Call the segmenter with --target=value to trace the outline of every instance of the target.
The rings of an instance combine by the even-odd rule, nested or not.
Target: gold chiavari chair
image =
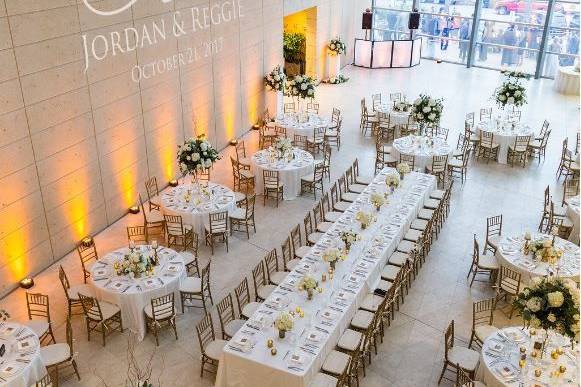
[[[546,149],[551,131],[550,129],[543,134],[543,137],[540,139],[536,139],[530,142],[528,146],[528,153],[530,157],[534,157],[538,159],[538,163],[540,164],[541,158],[545,159]]]
[[[292,239],[289,235],[285,240],[281,246],[283,259],[283,266],[284,270],[288,272],[292,270],[301,260],[295,257],[293,251],[292,243]]]
[[[216,241],[225,243],[226,245],[227,253],[229,250],[229,242],[228,219],[228,211],[209,213],[209,225],[205,225],[205,239],[206,245],[211,247],[211,253],[213,256],[214,250],[214,246]]]
[[[472,378],[474,378],[480,355],[479,353],[473,350],[455,345],[454,324],[454,320],[452,320],[445,332],[445,343],[444,364],[438,383],[440,384],[444,375],[446,370],[450,367],[457,372],[458,369],[463,370]]]
[[[389,153],[389,147],[386,148],[382,142],[376,140],[376,148],[375,171],[375,175],[384,168],[387,167],[395,167],[397,163],[397,159]]]
[[[410,135],[417,135],[419,132],[419,128],[412,115],[410,114],[405,125],[400,125],[400,137],[404,137]]]
[[[217,309],[222,333],[222,340],[230,340],[236,333],[245,324],[245,320],[237,318],[234,309],[232,294],[228,292],[228,295],[221,300],[217,305]]]
[[[449,176],[454,177],[460,174],[461,180],[463,184],[467,176],[467,172],[469,156],[469,148],[465,147],[464,151],[460,159],[456,158],[449,160],[447,165],[447,169]]]
[[[174,293],[172,292],[165,295],[151,299],[151,304],[144,307],[144,312],[146,323],[146,329],[147,331],[151,330],[155,336],[156,346],[159,346],[158,331],[164,325],[166,325],[174,330],[175,339],[178,340],[177,328],[175,318],[176,316],[174,298]]]
[[[362,108],[361,117],[361,121],[360,125],[361,131],[364,136],[367,135],[367,131],[369,130],[371,134],[375,134],[376,127],[378,120],[375,114],[370,114],[365,104],[365,99],[361,99],[361,110]]]
[[[313,102],[308,102],[306,108],[306,112],[312,114],[319,114],[319,103]]]
[[[331,203],[329,199],[329,193],[325,192],[322,197],[321,201],[323,212],[324,220],[328,222],[335,222],[338,220],[342,213],[341,211],[335,211],[333,208]]]
[[[202,354],[201,361],[200,377],[203,377],[204,371],[216,373],[223,350],[224,346],[228,343],[224,340],[216,339],[212,318],[210,314],[206,314],[204,318],[196,325],[196,329],[198,337],[201,353]],[[210,369],[205,368],[209,365]]]
[[[289,102],[291,103],[284,103],[283,109],[284,107],[284,113],[287,114],[292,113],[296,113],[295,103],[293,102]]]
[[[480,141],[480,136],[475,132],[473,127],[471,126],[469,122],[465,121],[464,133],[465,141],[468,141],[469,147],[469,148],[473,153],[473,155],[477,155],[479,147]]]
[[[35,387],[54,387],[52,381],[50,374],[47,372],[42,378],[35,383]]]
[[[580,190],[579,177],[570,177],[565,180],[563,188],[562,206],[563,208],[567,205],[568,199],[576,198],[579,194]]]
[[[308,136],[294,134],[293,139],[293,146],[300,149],[305,150],[307,150],[307,144]]]
[[[248,283],[248,279],[245,277],[241,282],[235,289],[235,294],[237,301],[238,308],[241,318],[246,320],[250,318],[255,312],[257,310],[261,303],[251,301],[249,288]]]
[[[495,216],[489,217],[488,216],[487,221],[486,236],[484,249],[483,251],[484,255],[487,251],[491,251],[494,255],[497,249],[502,237],[502,232],[503,214]]]
[[[301,195],[306,192],[312,192],[316,201],[316,197],[317,198],[316,194],[317,190],[320,190],[322,194],[324,190],[323,176],[324,178],[324,165],[321,163],[315,165],[313,173],[305,176],[301,177]]]
[[[569,218],[556,216],[554,208],[555,206],[552,200],[550,203],[548,223],[547,227],[545,232],[549,234],[556,235],[564,239],[569,239],[570,234],[573,228],[573,223]]]
[[[347,186],[348,191],[353,193],[360,194],[367,188],[367,185],[357,183],[356,178],[354,172],[353,165],[352,165],[346,170],[345,174],[345,178]]]
[[[540,222],[538,228],[538,232],[544,232],[547,226],[549,218],[550,206],[551,199],[549,186],[548,184],[544,192],[544,200],[543,211]]]
[[[579,163],[573,160],[573,155],[571,151],[567,149],[566,144],[563,150],[557,179],[560,179],[561,176],[564,176],[565,178],[579,176],[580,168]]]
[[[155,210],[160,210],[159,191],[157,181],[155,176],[154,176],[145,181],[146,192],[148,197],[149,209],[150,211]]]
[[[332,222],[328,222],[324,220],[324,212],[321,201],[320,201],[314,206],[313,211],[314,226],[317,231],[323,233],[327,232],[333,224]]]
[[[485,387],[487,386],[483,383],[478,381],[473,381],[470,377],[458,364],[456,368],[457,368],[457,375],[454,387]]]
[[[246,197],[242,204],[243,206],[242,208],[238,207],[234,210],[229,212],[230,228],[230,234],[232,235],[233,231],[245,231],[248,239],[249,239],[249,230],[251,226],[256,234],[255,211],[255,205],[256,197],[253,193],[253,195]]]
[[[272,249],[264,258],[264,263],[266,271],[267,277],[269,283],[274,285],[278,285],[283,282],[289,272],[279,270],[277,251],[276,249]]]
[[[508,267],[501,265],[499,272],[496,293],[494,300],[494,304],[495,310],[499,300],[504,299],[504,301],[508,303],[510,298],[517,297],[521,290],[521,274],[518,272],[513,270]],[[511,309],[508,317],[511,319],[514,311],[514,306],[510,302]]]
[[[395,103],[396,102],[401,102],[402,98],[402,94],[401,92],[398,92],[394,93],[389,93],[390,101]]]
[[[266,206],[266,200],[271,198],[275,199],[277,209],[280,204],[278,203],[284,199],[284,188],[283,184],[280,180],[279,171],[274,170],[263,169],[263,205]]]
[[[401,153],[399,159],[399,163],[405,163],[409,166],[411,171],[415,170],[415,156],[413,155],[408,155]]]
[[[543,122],[539,135],[534,138],[534,140],[538,140],[539,141],[544,137],[546,132],[547,132],[549,127],[549,123],[548,120],[545,119]]]
[[[331,145],[335,145],[339,151],[341,143],[341,133],[342,119],[339,119],[339,120],[333,128],[330,127],[326,129],[325,128],[323,142],[328,144]]]
[[[56,343],[52,329],[52,325],[51,321],[49,296],[41,293],[32,293],[26,292],[27,309],[29,321],[25,322],[24,325],[28,326],[39,337],[39,341],[42,345],[46,339],[50,339],[46,343]]]
[[[277,137],[275,133],[268,131],[269,127],[267,125],[263,125],[259,130],[259,147],[261,150],[266,149],[272,145],[273,145]]]
[[[303,221],[305,233],[305,238],[308,245],[311,246],[315,245],[317,242],[324,234],[320,232],[317,232],[313,226],[312,215],[310,211],[308,211]]]
[[[341,117],[341,113],[340,109],[334,107],[332,110],[331,121],[331,123],[330,128],[334,128],[338,123],[339,122]]]
[[[381,107],[382,101],[382,97],[380,93],[376,93],[371,95],[372,101],[372,107],[375,112],[377,109],[377,108]]]
[[[291,229],[290,235],[292,244],[293,253],[295,258],[301,259],[307,254],[311,251],[309,246],[303,245],[302,240],[300,224],[296,224],[298,225]]]
[[[77,244],[77,250],[81,263],[84,276],[84,282],[86,285],[88,277],[90,279],[90,271],[93,264],[97,262],[99,258],[98,255],[95,242],[94,241],[89,246],[81,242]]]
[[[491,107],[489,108],[481,108],[479,112],[480,119],[481,123],[483,121],[488,121],[492,119],[492,109]]]
[[[287,136],[287,132],[286,127],[275,125],[274,131],[277,138],[286,138]]]
[[[368,185],[372,182],[373,178],[373,177],[361,175],[359,169],[359,162],[357,157],[352,164],[355,183],[364,185]]]
[[[268,283],[264,267],[264,263],[261,259],[252,271],[253,281],[255,293],[255,301],[262,302],[267,299],[270,294],[276,289],[276,286]]]
[[[90,286],[86,284],[82,284],[71,287],[67,276],[64,270],[60,264],[59,266],[59,279],[63,288],[67,300],[68,312],[68,316],[83,314],[82,308],[79,312],[73,313],[73,308],[82,307],[79,295],[80,293],[88,295],[93,294]]]
[[[104,301],[100,301],[93,297],[83,295],[79,293],[79,297],[84,312],[87,331],[87,337],[89,342],[93,331],[100,332],[102,336],[102,345],[106,346],[106,336],[107,336],[117,330],[123,333],[123,329],[121,312],[118,306]]]
[[[351,361],[351,357],[347,354],[336,350],[332,350],[325,359],[321,368],[322,373],[326,374],[333,377],[338,380],[339,385],[352,385],[346,383],[349,376],[348,374]]]
[[[465,123],[469,124],[470,129],[472,129],[474,127],[475,123],[475,114],[474,112],[470,112],[466,114],[465,119]],[[481,120],[482,122],[482,117]]]
[[[472,263],[469,271],[467,276],[467,280],[472,273],[472,279],[470,283],[470,288],[478,274],[483,274],[488,275],[489,280],[494,281],[497,272],[499,268],[499,266],[495,256],[491,255],[484,254],[480,254],[479,249],[479,244],[474,233],[473,240],[473,246]]]
[[[158,241],[162,241],[166,238],[164,234],[165,230],[163,217],[159,211],[150,211],[147,215],[146,213],[141,196],[139,193],[138,197],[141,210],[144,220],[144,226],[146,230],[146,238],[149,243],[151,236],[155,237]]]
[[[492,160],[497,161],[499,152],[499,144],[494,143],[494,133],[485,131],[481,131],[479,141],[477,155],[478,160],[481,156],[485,158],[487,162],[492,159]]]
[[[129,226],[126,228],[128,240],[129,242],[133,241],[136,245],[143,245],[148,243],[147,240],[146,231],[145,226]]]
[[[247,158],[246,152],[245,143],[243,140],[239,140],[236,144],[235,148],[236,154],[236,159],[241,165],[250,167],[250,160],[251,159]]]
[[[427,166],[426,168],[429,174],[431,174],[437,177],[438,183],[443,183],[446,175],[448,160],[448,155],[444,155],[440,156],[434,156],[432,159],[432,164]]]
[[[472,330],[468,348],[471,348],[473,342],[480,346],[481,346],[486,338],[499,330],[493,324],[494,298],[487,299],[473,302],[473,309]]]
[[[313,127],[313,135],[311,138],[307,138],[307,149],[314,154],[318,153],[323,149],[325,132],[326,128],[324,127]]]
[[[40,356],[44,365],[47,369],[47,375],[53,372],[55,376],[53,380],[55,386],[58,386],[60,369],[65,366],[72,367],[79,381],[81,380],[77,365],[75,360],[74,343],[73,334],[71,325],[70,316],[67,316],[66,323],[66,343],[54,343],[40,348]]]
[[[521,163],[523,168],[526,166],[526,162],[528,158],[528,149],[530,141],[531,136],[516,136],[514,145],[509,145],[508,150],[508,159],[513,167],[515,160],[520,163]]]
[[[231,157],[231,161],[233,173],[233,185],[235,191],[247,193],[253,191],[255,184],[255,175],[251,172],[250,167],[240,163],[239,161]]]
[[[202,168],[204,169],[196,170],[195,174],[198,181],[202,183],[209,183],[211,178],[211,169],[209,168]]]
[[[319,165],[322,167],[323,171],[323,177],[327,175],[329,182],[331,174],[330,172],[331,162],[331,157],[332,151],[331,147],[328,143],[324,143],[323,146],[323,158],[320,160],[315,160],[315,166]]]
[[[194,239],[198,239],[197,235],[194,236],[195,233],[191,227],[183,224],[182,216],[178,215],[169,215],[165,214],[164,218],[167,237],[167,246],[170,248],[179,248],[183,251],[194,248]]]
[[[357,193],[350,192],[349,190],[349,186],[345,175],[343,175],[338,178],[337,183],[338,183],[340,200],[343,202],[347,202],[351,203],[356,200],[359,196]]]
[[[333,211],[336,211],[341,213],[344,212],[350,207],[351,203],[343,201],[341,201],[340,193],[337,182],[335,182],[331,188],[331,203]]]
[[[179,288],[182,311],[185,311],[185,307],[194,308],[200,308],[200,306],[193,303],[197,301],[201,302],[201,307],[205,313],[208,313],[207,303],[213,306],[213,298],[212,298],[210,282],[211,262],[209,262],[206,266],[202,268],[201,277],[197,277],[193,271],[198,270],[197,265],[197,259],[195,265],[191,264],[188,269],[188,277],[183,280],[182,281]]]

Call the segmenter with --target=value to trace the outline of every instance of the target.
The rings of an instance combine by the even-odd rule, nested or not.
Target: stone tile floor
[[[562,140],[568,136],[572,145],[579,127],[579,98],[554,93],[552,80],[530,80],[528,84],[528,103],[523,110],[523,121],[539,130],[543,119],[549,119],[552,131],[546,160],[539,164],[532,162],[525,168],[471,161],[467,182],[455,185],[450,216],[393,324],[386,332],[385,339],[361,383],[362,387],[397,386],[435,386],[441,369],[443,354],[443,332],[450,320],[455,319],[457,339],[466,344],[470,335],[472,302],[493,295],[489,284],[477,281],[471,289],[467,284],[466,275],[471,258],[472,234],[476,233],[482,242],[485,231],[485,217],[503,213],[505,235],[536,229],[546,184],[559,193],[560,185],[555,178]],[[422,91],[446,99],[442,125],[451,129],[449,141],[455,143],[466,113],[492,104],[491,95],[503,77],[497,72],[448,64],[425,61],[414,69],[372,70],[348,67],[344,71],[351,79],[343,85],[320,85],[317,93],[323,114],[330,114],[332,106],[340,108],[344,115],[341,151],[333,153],[332,166],[333,181],[358,156],[363,174],[372,172],[374,153],[373,139],[361,137],[358,127],[360,98],[376,93],[403,92],[412,100]],[[212,290],[216,302],[232,290],[244,276],[251,276],[251,268],[271,249],[280,246],[292,226],[296,225],[314,205],[313,198],[302,198],[282,203],[278,209],[258,202],[256,214],[258,232],[247,240],[244,234],[232,237],[229,254],[221,245],[213,257]],[[194,326],[202,315],[199,309],[177,317],[179,340],[175,340],[171,332],[163,331],[158,349],[152,336],[148,336],[136,346],[137,360],[144,362],[154,353],[154,379],[166,386],[213,386],[213,375],[199,376],[200,353]],[[123,386],[127,366],[126,353],[128,334],[113,334],[103,348],[97,338],[88,343],[82,318],[74,317],[73,325],[77,358],[82,380],[65,376],[62,386]],[[57,340],[64,341],[65,300],[58,276],[58,264],[62,264],[75,284],[81,281],[80,264],[76,253],[71,253],[59,262],[35,277],[34,291],[49,294]],[[125,226],[141,223],[141,214],[126,216],[95,237],[100,254],[125,245]],[[0,300],[0,307],[7,308],[15,319],[25,319],[25,296],[21,289]],[[232,185],[229,155],[234,149],[228,148],[212,175],[217,182]],[[495,324],[500,326],[520,324],[516,317],[511,322],[498,310],[495,314]],[[244,139],[253,151],[257,146],[257,132],[251,132]],[[201,247],[202,262],[206,262],[210,255],[208,248]]]

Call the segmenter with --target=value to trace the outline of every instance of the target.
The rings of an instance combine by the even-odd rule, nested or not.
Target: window
[[[422,56],[427,58],[436,59],[440,59],[452,62],[463,63],[467,63],[471,32],[473,23],[472,18],[467,17],[463,17],[457,14],[429,13],[423,13],[421,16],[421,24],[418,34],[423,37]]]
[[[545,57],[543,67],[541,72],[542,76],[547,77],[554,78],[557,72],[559,67],[573,66],[576,60],[579,56],[579,20],[580,8],[579,3],[563,2],[555,2],[553,11],[549,26],[549,31],[545,48]]]
[[[409,13],[412,9],[412,0],[375,0],[375,5],[373,15],[373,40],[404,40],[410,38],[410,32],[408,28]]]

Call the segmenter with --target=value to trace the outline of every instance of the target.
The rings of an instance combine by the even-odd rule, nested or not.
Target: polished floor
[[[398,386],[435,386],[441,369],[443,354],[443,333],[450,320],[455,320],[457,338],[466,344],[470,334],[472,301],[492,296],[489,284],[477,281],[471,289],[465,280],[471,258],[472,238],[474,232],[482,241],[487,216],[504,214],[504,234],[518,233],[536,228],[546,185],[550,185],[552,190],[560,190],[555,175],[562,139],[568,136],[572,144],[579,129],[579,98],[554,93],[551,80],[530,80],[528,84],[528,104],[523,110],[523,121],[539,130],[544,118],[549,120],[552,131],[546,160],[539,164],[532,162],[525,168],[471,161],[466,183],[455,185],[450,216],[392,326],[387,330],[384,341],[361,383],[361,387]],[[411,100],[422,92],[446,99],[442,125],[451,129],[449,141],[455,143],[466,113],[492,104],[491,95],[502,78],[498,72],[481,69],[471,69],[451,64],[426,61],[414,69],[373,70],[345,68],[350,81],[341,85],[320,85],[317,97],[324,114],[329,114],[332,107],[339,107],[344,115],[341,151],[333,153],[332,174],[335,179],[358,156],[364,173],[372,173],[374,153],[373,139],[362,137],[359,131],[359,100],[374,93],[404,92]],[[285,202],[277,209],[257,203],[257,233],[248,240],[242,233],[232,238],[228,255],[224,247],[219,247],[213,258],[212,289],[215,301],[221,300],[245,276],[250,276],[252,267],[271,249],[280,245],[292,226],[296,225],[314,204],[311,197]],[[213,376],[199,377],[200,353],[194,325],[201,317],[201,310],[196,310],[178,316],[178,342],[168,330],[161,333],[160,346],[156,349],[154,337],[148,336],[136,346],[136,358],[143,363],[154,353],[153,381],[159,380],[163,386],[213,386]],[[87,342],[83,320],[76,316],[73,325],[81,381],[66,376],[62,386],[123,386],[127,368],[126,353],[128,335],[114,334],[103,348],[97,339]],[[36,285],[33,290],[49,294],[57,340],[64,341],[65,300],[58,278],[58,264],[35,277]],[[95,237],[101,255],[126,244],[125,227],[141,223],[141,215],[128,215]],[[9,310],[16,319],[25,319],[25,295],[19,289],[0,301],[0,306]],[[76,254],[71,253],[60,262],[75,283],[82,281],[80,264]],[[231,186],[231,173],[227,148],[213,175],[217,181]],[[495,315],[495,324],[499,326],[520,324],[519,319],[508,320],[500,310]],[[258,133],[252,132],[244,139],[255,151]],[[201,254],[204,263],[210,255],[208,248],[202,247]]]

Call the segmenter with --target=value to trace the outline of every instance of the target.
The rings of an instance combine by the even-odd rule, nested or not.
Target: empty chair
[[[228,343],[224,340],[216,339],[212,318],[210,314],[206,314],[204,318],[196,325],[196,329],[198,337],[201,353],[201,365],[200,376],[203,377],[204,371],[215,373],[217,369],[224,346]],[[212,367],[209,369],[205,368],[208,366]]]
[[[235,289],[235,293],[237,301],[239,313],[242,319],[249,319],[254,313],[261,304],[258,302],[252,302],[250,296],[250,292],[248,284],[248,279],[245,277],[241,282]]]
[[[481,346],[486,338],[499,330],[493,324],[494,298],[473,302],[473,313],[472,330],[470,340],[468,347],[471,348],[473,342]]]
[[[276,288],[276,286],[268,283],[265,272],[264,267],[264,262],[260,261],[255,267],[252,271],[253,279],[255,294],[255,301],[261,302],[265,300]]]
[[[502,214],[496,216],[488,217],[487,220],[486,239],[484,248],[483,253],[486,253],[486,251],[490,251],[495,254],[502,237],[502,218],[503,218]]]
[[[373,177],[369,176],[361,175],[359,169],[359,162],[357,157],[352,164],[355,183],[364,185],[368,185],[372,182],[373,178]]]
[[[283,109],[284,107],[284,112],[285,114],[290,113],[294,113],[296,112],[295,107],[295,103],[293,102],[289,102],[291,103],[284,103]]]
[[[481,255],[479,251],[479,244],[474,233],[473,240],[473,248],[472,263],[469,271],[467,276],[467,280],[472,273],[472,279],[469,286],[472,286],[477,274],[484,274],[488,275],[490,281],[494,281],[496,273],[499,267],[495,256],[491,255],[488,255],[484,253]]]
[[[129,226],[126,228],[128,240],[129,242],[133,241],[136,245],[146,244],[148,243],[147,239],[146,230],[145,226]]]
[[[162,325],[165,325],[173,329],[176,340],[178,339],[177,329],[175,320],[176,314],[175,310],[174,293],[172,292],[165,295],[151,299],[151,304],[144,307],[144,312],[146,319],[146,329],[152,331],[155,337],[156,345],[159,346],[158,332]]]
[[[151,236],[155,237],[159,240],[164,240],[165,234],[164,236],[165,230],[163,217],[159,211],[150,211],[146,213],[141,196],[139,194],[139,202],[141,210],[144,220],[144,226],[146,230],[146,238],[149,243]]]
[[[269,283],[274,285],[278,285],[283,282],[288,274],[289,273],[283,270],[279,270],[279,266],[278,262],[277,251],[276,249],[272,249],[266,256],[264,259],[264,262],[266,269],[267,278]]]
[[[316,193],[318,189],[323,193],[324,187],[323,180],[324,168],[323,164],[317,164],[314,169],[313,173],[305,176],[301,177],[301,195],[305,192],[312,192],[316,201]],[[278,200],[277,205],[278,207]]]
[[[411,171],[415,170],[415,156],[413,155],[400,154],[399,163],[404,163],[408,165]]]
[[[473,381],[467,373],[458,365],[457,366],[457,376],[456,381],[454,387],[485,387],[487,386],[483,383],[479,381]]]
[[[250,170],[250,166],[242,164],[237,160],[231,157],[231,161],[233,174],[233,186],[235,191],[249,192],[254,189],[255,183],[255,179],[254,175]]]
[[[307,146],[308,136],[296,134],[294,134],[293,139],[293,145],[296,149],[297,148],[304,150],[307,150]]]
[[[217,308],[222,334],[222,339],[226,340],[230,340],[236,333],[244,324],[245,320],[241,319],[237,319],[234,309],[233,303],[233,299],[231,293],[230,293],[225,297],[217,304]]]
[[[521,284],[521,274],[505,266],[501,266],[499,272],[498,281],[496,291],[495,302],[495,309],[499,300],[503,299],[504,301],[509,302],[509,298],[513,298],[517,296],[520,292]],[[511,318],[514,311],[514,307],[511,303],[511,310],[510,308],[509,318]]]
[[[491,107],[489,108],[481,108],[479,113],[481,122],[486,121],[488,121],[492,119],[492,109]]]
[[[256,229],[255,218],[254,214],[256,197],[253,193],[253,195],[247,197],[241,202],[243,208],[239,207],[229,212],[230,229],[230,233],[232,236],[233,231],[245,231],[248,239],[249,239],[249,230],[251,226],[256,234]]]
[[[153,176],[146,180],[145,183],[146,191],[148,199],[149,207],[149,211],[155,210],[159,210],[160,206],[159,191],[157,181],[155,176]]]
[[[432,164],[427,166],[426,168],[429,173],[437,177],[438,181],[443,184],[447,169],[448,155],[441,156],[434,156],[432,160]]]
[[[82,309],[73,314],[73,308],[77,307],[82,307],[80,298],[78,294],[83,294],[88,295],[92,294],[92,289],[89,285],[83,284],[72,286],[70,284],[67,276],[64,270],[60,264],[59,267],[59,278],[65,294],[67,300],[68,306],[68,316],[72,316],[74,314],[83,314]]]
[[[450,367],[456,371],[459,369],[464,370],[472,378],[474,378],[476,369],[479,361],[480,354],[473,350],[455,345],[454,330],[454,320],[452,320],[445,333],[445,345],[444,364],[438,383],[440,383],[446,370]]]
[[[50,311],[49,296],[41,293],[32,293],[26,292],[27,309],[29,321],[25,322],[24,324],[33,330],[38,337],[41,344],[48,338],[48,343],[56,343],[52,329]]]
[[[324,142],[325,142],[330,145],[335,145],[339,151],[341,144],[341,133],[342,119],[338,119],[340,120],[335,124],[335,126],[331,128],[331,127],[327,128],[324,133]]]
[[[41,379],[36,382],[35,387],[52,387],[53,385],[51,377],[49,373],[47,372]]]
[[[106,337],[118,329],[122,334],[123,328],[120,308],[113,304],[104,301],[100,301],[95,298],[79,294],[80,301],[84,312],[87,331],[87,337],[89,342],[90,340],[92,331],[100,332],[102,336],[102,345],[105,346],[106,342]]]
[[[210,305],[213,305],[210,283],[210,273],[211,261],[203,269],[202,267],[201,277],[196,276],[196,273],[189,269],[188,272],[188,277],[183,280],[182,281],[179,288],[182,310],[185,311],[185,307],[201,307],[192,303],[196,301],[200,301],[205,313],[209,312],[208,311],[206,306],[209,300]],[[197,270],[197,264],[194,270]],[[193,267],[193,263],[192,265],[189,267]]]
[[[313,127],[313,133],[312,137],[307,138],[307,148],[311,153],[315,154],[323,149],[325,130],[327,129],[324,127]]]
[[[513,167],[515,161],[522,164],[523,168],[525,167],[528,156],[528,150],[531,136],[516,136],[514,145],[509,145],[508,150],[508,159]]]
[[[209,225],[205,225],[205,241],[207,246],[208,244],[211,248],[211,253],[213,256],[214,250],[214,246],[217,241],[226,243],[227,252],[229,251],[228,240],[229,236],[228,227],[228,214],[227,210],[222,212],[210,213],[209,216]]]
[[[304,226],[304,232],[305,238],[307,245],[312,246],[317,243],[317,242],[324,234],[315,230],[313,226],[312,217],[311,212],[307,212],[303,222]]]
[[[235,147],[236,153],[236,159],[241,165],[246,166],[250,166],[250,161],[247,157],[246,153],[245,142],[242,140],[238,140]]]
[[[299,259],[303,258],[307,254],[311,251],[309,246],[303,245],[301,233],[300,228],[300,224],[292,228],[290,235],[291,235],[292,245],[294,257]]]
[[[318,114],[319,112],[319,104],[315,102],[308,102],[306,108],[306,112],[309,113],[314,114]]]
[[[294,257],[293,250],[290,236],[286,238],[281,247],[282,254],[283,258],[283,269],[288,272],[292,270],[300,261],[300,259]]]
[[[475,124],[475,114],[474,112],[470,112],[465,115],[465,123],[469,124],[470,128],[473,128]],[[482,117],[481,120],[482,122]]]
[[[467,146],[463,151],[463,152],[459,159],[455,157],[447,162],[447,170],[449,174],[452,178],[456,177],[459,173],[463,184],[467,176],[467,171],[469,155],[469,149]]]
[[[185,225],[183,223],[182,217],[179,215],[169,215],[165,214],[164,218],[167,237],[167,246],[170,248],[178,248],[183,251],[189,248],[193,249],[194,239],[198,240],[197,235],[194,237],[195,233],[191,226]]]
[[[98,260],[98,256],[95,243],[94,242],[89,245],[85,245],[84,243],[80,242],[77,246],[77,251],[80,258],[82,268],[84,275],[84,282],[86,285],[88,277],[90,279],[90,271],[93,264]]]
[[[499,148],[499,144],[494,143],[494,133],[491,132],[481,131],[478,145],[477,158],[479,159],[481,156],[485,158],[487,163],[490,160],[498,161]]]
[[[389,95],[391,103],[392,102],[400,102],[402,99],[402,94],[401,92],[397,92],[395,93],[390,93]]]
[[[280,180],[279,172],[265,169],[263,172],[263,205],[266,205],[266,200],[272,198],[276,200],[276,206],[278,209],[279,201],[283,200],[284,196],[284,189],[283,184]]]
[[[42,347],[41,346],[40,353],[41,359],[48,372],[54,371],[54,382],[55,386],[58,386],[60,368],[68,366],[72,366],[75,373],[79,381],[81,379],[74,356],[75,356],[73,344],[74,342],[70,319],[69,315],[66,320],[66,343],[57,343]]]

